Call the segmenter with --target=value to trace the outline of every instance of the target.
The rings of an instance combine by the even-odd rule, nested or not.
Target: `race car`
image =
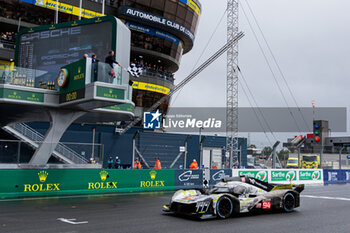
[[[172,197],[169,205],[163,205],[163,211],[198,217],[202,219],[215,217],[223,219],[233,216],[237,214],[255,211],[282,210],[286,212],[291,212],[295,208],[300,206],[300,194],[304,189],[304,185],[295,185],[291,184],[285,185],[273,184],[251,177],[241,176],[235,177],[225,178],[220,182],[211,188],[207,188],[198,190],[194,189],[188,190],[178,190]]]

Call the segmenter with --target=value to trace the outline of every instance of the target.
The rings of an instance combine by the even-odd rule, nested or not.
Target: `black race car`
[[[207,188],[199,190],[192,189],[190,190],[178,190],[172,197],[169,205],[163,205],[163,211],[194,216],[204,219],[205,218],[217,217],[224,219],[239,213],[249,212],[259,210],[267,210],[280,209],[286,212],[291,212],[295,208],[300,206],[300,193],[304,190],[304,185],[295,185],[291,184],[285,185],[272,184],[255,178],[242,176],[238,177],[225,178],[220,182],[211,188]]]

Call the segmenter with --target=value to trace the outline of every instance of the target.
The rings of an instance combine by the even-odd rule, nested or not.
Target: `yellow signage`
[[[36,6],[38,6],[53,10],[56,10],[57,7],[59,11],[65,13],[73,15],[79,16],[80,12],[80,8],[78,7],[63,3],[59,2],[57,6],[57,4],[56,0],[36,0],[35,3]],[[97,12],[92,11],[85,9],[82,8],[81,11],[81,16],[85,18],[92,18],[102,16],[102,14]]]
[[[140,181],[140,185],[141,189],[143,187],[162,187],[166,186],[164,184],[165,181],[161,180],[155,180],[156,178],[157,172],[154,170],[149,171],[150,177],[152,181]]]
[[[58,191],[60,190],[59,185],[61,184],[57,183],[52,183],[42,184],[47,181],[46,180],[48,176],[49,175],[47,171],[41,171],[38,173],[39,181],[42,183],[40,184],[24,184],[24,192],[29,192],[54,191]]]
[[[149,91],[156,92],[168,95],[169,94],[171,90],[169,88],[162,86],[154,84],[147,83],[141,82],[133,81],[133,83],[132,87],[135,89],[145,90]]]
[[[200,9],[197,4],[192,1],[194,0],[188,0],[187,3],[187,5],[197,13],[197,15],[200,15]]]
[[[117,182],[104,182],[109,176],[107,171],[104,170],[99,173],[102,182],[97,182],[93,183],[93,182],[88,183],[88,189],[117,189]]]
[[[3,70],[14,70],[14,62],[2,60],[0,60],[0,69]]]

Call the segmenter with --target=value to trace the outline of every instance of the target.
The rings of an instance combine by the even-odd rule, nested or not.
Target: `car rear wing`
[[[275,187],[271,190],[286,189],[292,189],[297,192],[300,193],[304,190],[304,184],[297,185],[293,184],[273,184],[274,186]]]

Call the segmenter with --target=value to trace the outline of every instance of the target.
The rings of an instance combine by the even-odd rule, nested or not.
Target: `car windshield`
[[[214,187],[214,188],[210,190],[210,194],[219,193],[229,193],[230,191],[228,187]]]
[[[303,161],[310,162],[316,161],[316,156],[303,156]]]
[[[297,164],[297,161],[299,160],[295,159],[290,159],[289,158],[288,163],[293,164]]]

